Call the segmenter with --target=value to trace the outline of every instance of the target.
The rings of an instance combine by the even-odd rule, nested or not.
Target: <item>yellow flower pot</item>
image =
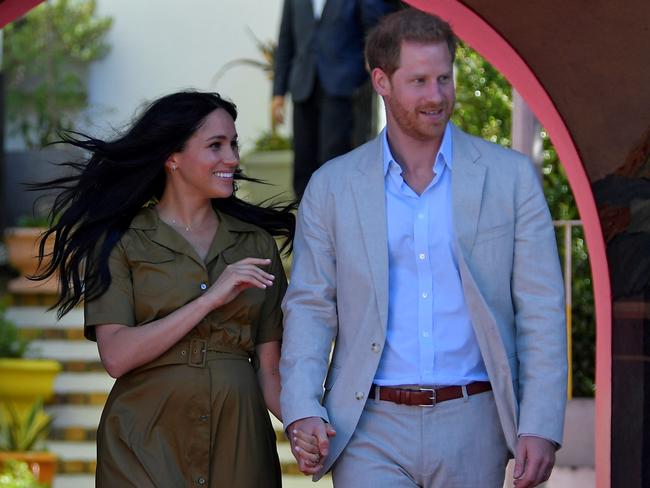
[[[20,412],[24,412],[39,398],[45,401],[52,397],[54,390],[54,379],[61,369],[61,364],[55,360],[14,358],[0,358],[0,402],[11,402]]]

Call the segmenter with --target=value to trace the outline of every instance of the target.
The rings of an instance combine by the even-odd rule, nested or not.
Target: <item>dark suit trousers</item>
[[[324,93],[317,81],[311,95],[307,100],[293,103],[293,131],[294,161],[293,184],[296,197],[301,198],[313,172],[328,160],[352,150],[352,145],[354,125],[354,116],[353,97],[333,97]]]

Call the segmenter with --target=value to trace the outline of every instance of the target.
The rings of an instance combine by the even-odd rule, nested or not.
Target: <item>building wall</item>
[[[259,135],[270,127],[270,112],[271,82],[261,70],[246,66],[239,66],[228,71],[216,84],[211,82],[218,69],[229,61],[240,58],[263,59],[247,29],[251,29],[260,41],[276,40],[280,21],[282,0],[98,0],[98,14],[113,17],[113,25],[107,36],[111,51],[105,58],[91,65],[88,82],[90,105],[78,127],[98,136],[108,135],[127,124],[142,104],[162,95],[181,89],[216,90],[236,103],[239,109],[238,128],[244,152]],[[22,149],[22,142],[14,137],[6,140],[6,149],[11,150]]]

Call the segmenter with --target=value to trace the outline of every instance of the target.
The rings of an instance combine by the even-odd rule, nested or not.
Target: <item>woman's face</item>
[[[233,192],[233,175],[239,164],[238,138],[233,118],[222,108],[213,111],[205,118],[203,123],[190,138],[187,142],[183,150],[172,155],[166,164],[171,171],[170,177],[174,185],[182,191],[208,198],[228,198]]]

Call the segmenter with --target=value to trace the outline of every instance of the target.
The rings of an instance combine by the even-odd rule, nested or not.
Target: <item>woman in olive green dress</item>
[[[275,438],[267,409],[280,419],[278,365],[282,332],[280,303],[287,284],[273,235],[286,237],[289,246],[295,226],[291,207],[263,207],[247,204],[233,195],[234,180],[240,178],[235,105],[212,93],[181,92],[158,99],[122,136],[107,142],[76,133],[65,135],[63,141],[86,150],[90,156],[85,163],[67,163],[77,171],[74,175],[34,186],[40,189],[64,188],[55,201],[53,212],[61,215],[48,232],[56,237],[51,263],[38,278],[46,278],[57,268],[61,274],[60,315],[85,300],[85,336],[97,342],[102,362],[109,374],[117,379],[104,409],[97,434],[96,487],[273,487],[281,485]]]

